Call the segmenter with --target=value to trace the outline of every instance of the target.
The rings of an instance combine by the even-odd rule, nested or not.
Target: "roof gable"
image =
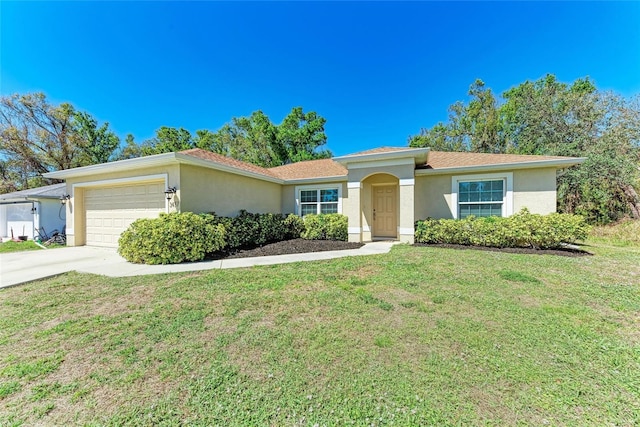
[[[421,167],[424,169],[433,169],[454,168],[483,166],[512,164],[515,166],[520,163],[539,162],[546,162],[560,160],[568,160],[576,158],[553,156],[523,155],[507,154],[472,153],[473,152],[452,152],[430,151],[427,164]]]
[[[266,176],[272,178],[278,178],[278,176],[274,174],[268,169],[249,163],[199,148],[192,149],[186,150],[179,152],[182,154],[223,165],[234,168]]]
[[[18,199],[25,198],[34,198],[32,199],[42,198],[57,199],[65,193],[66,189],[66,183],[55,184],[46,186],[28,189],[0,195],[0,200]]]

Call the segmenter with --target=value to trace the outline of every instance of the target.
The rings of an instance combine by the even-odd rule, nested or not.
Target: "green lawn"
[[[4,253],[24,251],[34,250],[38,250],[43,249],[37,245],[32,241],[24,241],[20,242],[8,241],[0,244],[0,253]]]
[[[387,255],[253,268],[116,279],[75,273],[0,291],[0,425],[251,425],[279,426],[408,425],[640,425],[640,259],[640,247],[604,245],[600,239],[597,246],[587,247],[597,255],[580,258],[397,246]]]

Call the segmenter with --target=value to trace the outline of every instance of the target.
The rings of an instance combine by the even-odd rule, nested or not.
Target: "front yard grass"
[[[252,268],[113,279],[92,275],[72,273],[0,292],[0,425],[258,425],[310,426],[377,425],[638,425],[640,416],[640,247],[589,246],[595,256],[568,257],[402,246],[385,255]]]
[[[22,251],[37,250],[43,249],[33,242],[34,241],[28,240],[30,241],[23,241],[19,242],[9,241],[2,243],[0,243],[0,253],[18,252]]]

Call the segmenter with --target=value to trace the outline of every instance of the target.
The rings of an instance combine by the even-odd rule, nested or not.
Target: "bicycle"
[[[53,232],[51,237],[44,242],[44,245],[49,246],[47,245],[53,244],[66,245],[66,237],[65,228],[67,227],[64,227],[62,232],[61,233],[56,230]]]

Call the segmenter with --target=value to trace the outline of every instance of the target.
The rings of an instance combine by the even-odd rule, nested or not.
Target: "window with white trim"
[[[339,195],[338,188],[328,188],[324,189],[308,189],[300,190],[299,198],[300,202],[300,215],[303,216],[307,214],[334,213],[338,213]]]
[[[478,217],[502,216],[503,208],[505,201],[505,183],[502,178],[497,180],[467,181],[458,181],[458,218],[462,219],[472,215]]]
[[[465,218],[471,215],[478,217],[498,216],[505,217],[513,214],[513,173],[509,171],[491,173],[475,174],[452,176],[451,199],[451,212],[453,218]]]
[[[295,191],[296,213],[301,216],[309,214],[317,214],[342,213],[342,184],[330,183],[332,184],[320,184],[296,186]]]

